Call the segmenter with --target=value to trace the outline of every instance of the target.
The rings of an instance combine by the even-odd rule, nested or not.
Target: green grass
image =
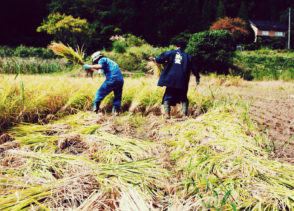
[[[233,74],[240,75],[246,79],[263,80],[294,80],[294,52],[283,52],[271,50],[263,49],[264,50],[238,52],[234,60],[234,64],[238,66],[241,69]]]
[[[50,60],[33,58],[27,58],[12,57],[8,58],[0,58],[0,73],[9,74],[47,74],[64,72],[68,72],[71,70],[66,63],[59,59],[54,59]]]

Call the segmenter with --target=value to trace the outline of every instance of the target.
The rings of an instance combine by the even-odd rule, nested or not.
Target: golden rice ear
[[[74,63],[74,64],[78,64],[83,65],[84,63],[84,50],[78,46],[77,45],[76,51],[71,47],[70,46],[66,46],[62,43],[61,42],[57,43],[56,42],[52,42],[48,47],[50,49],[57,55],[64,57],[65,59]]]
[[[155,62],[150,61],[149,63],[148,61],[147,68],[151,70],[149,71],[152,72],[158,79],[163,69],[163,65],[159,64]]]

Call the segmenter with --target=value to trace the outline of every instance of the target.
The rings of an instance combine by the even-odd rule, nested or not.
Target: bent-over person
[[[97,113],[99,112],[99,108],[102,100],[109,94],[113,91],[114,93],[114,97],[112,110],[112,114],[117,115],[119,114],[121,105],[122,94],[123,86],[124,82],[122,74],[119,67],[117,63],[108,58],[103,55],[102,55],[100,51],[93,53],[91,57],[92,59],[92,65],[84,65],[83,68],[87,70],[101,70],[102,72],[106,77],[106,79],[96,93],[95,98],[93,104],[93,111]]]

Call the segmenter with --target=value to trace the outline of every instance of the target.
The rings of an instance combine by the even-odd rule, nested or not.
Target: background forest
[[[288,19],[288,7],[294,7],[294,1],[290,0],[250,0],[246,1],[242,0],[187,0],[183,1],[177,0],[170,1],[164,0],[111,0],[45,0],[41,1],[35,0],[30,0],[26,1],[6,1],[0,8],[0,16],[1,20],[0,25],[1,29],[4,33],[0,33],[0,45],[4,45],[17,46],[21,44],[32,46],[46,46],[54,37],[44,32],[38,34],[37,29],[50,14],[60,14],[71,15],[76,18],[86,19],[87,23],[80,40],[75,40],[74,43],[81,45],[91,46],[91,48],[106,47],[110,45],[109,37],[113,35],[130,33],[141,37],[151,44],[158,45],[165,45],[169,44],[170,39],[182,32],[187,33],[195,33],[209,29],[212,23],[220,17],[239,17],[245,20],[251,19],[279,21],[287,23]]]

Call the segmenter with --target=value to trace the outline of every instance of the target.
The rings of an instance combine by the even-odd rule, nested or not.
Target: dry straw
[[[77,47],[76,52],[72,47],[68,46],[65,46],[63,43],[59,42],[60,43],[53,42],[47,47],[52,50],[55,54],[63,57],[69,61],[75,64],[83,65],[84,63],[84,53],[83,48]]]
[[[151,70],[149,71],[152,72],[158,79],[163,69],[163,65],[157,63],[152,61],[150,61],[149,63],[148,61],[147,68]]]

